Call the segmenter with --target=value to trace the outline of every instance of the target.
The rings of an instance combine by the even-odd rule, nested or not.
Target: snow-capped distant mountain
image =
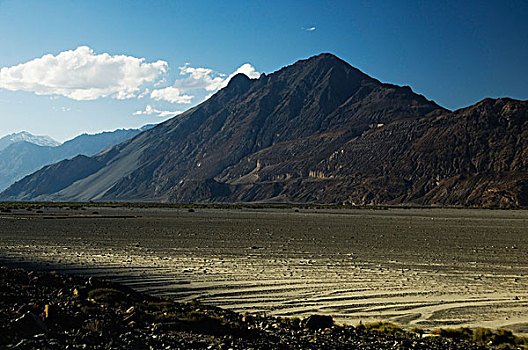
[[[46,165],[65,159],[72,158],[79,155],[91,156],[131,138],[146,130],[155,126],[155,124],[148,124],[139,129],[119,129],[114,131],[95,134],[83,134],[61,144],[55,143],[51,145],[40,145],[29,140],[18,140],[8,145],[2,149],[0,146],[0,192],[16,181]],[[26,132],[9,135],[0,140],[8,139],[12,135],[34,136]]]
[[[61,143],[55,140],[48,136],[37,136],[25,131],[16,133],[10,134],[0,138],[0,150],[2,150],[14,143],[24,141],[40,146],[47,146],[52,147],[59,146]]]

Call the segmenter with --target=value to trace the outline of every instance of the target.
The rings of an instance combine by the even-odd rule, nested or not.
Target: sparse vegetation
[[[88,292],[88,298],[98,303],[108,305],[115,305],[115,306],[123,304],[126,299],[123,292],[115,289],[105,288],[101,288],[99,289],[93,289]]]
[[[102,331],[104,327],[104,323],[101,320],[97,319],[88,319],[83,327],[83,328],[90,331],[98,333]]]
[[[493,346],[497,346],[503,348],[528,348],[528,338],[514,335],[511,331],[503,329],[494,330],[485,328],[469,329],[471,328],[443,328],[435,329],[430,333],[442,337],[457,340],[464,340],[473,341],[480,345]]]
[[[471,339],[473,333],[471,329],[463,327],[459,328],[444,328],[434,329],[431,333],[431,334],[438,335],[442,337],[444,337],[457,340],[466,339]]]
[[[414,334],[420,338],[422,338],[425,333],[428,333],[423,328],[419,327],[413,327],[408,331]]]
[[[376,332],[379,333],[392,335],[397,336],[408,336],[410,333],[406,331],[402,328],[392,323],[386,322],[375,322],[373,323],[369,323],[364,325],[365,330],[372,332]]]

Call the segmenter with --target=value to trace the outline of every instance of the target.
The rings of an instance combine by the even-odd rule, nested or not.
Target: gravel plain
[[[339,324],[356,324],[383,320],[393,322],[407,328],[470,327],[507,328],[519,334],[528,334],[528,211],[514,210],[458,209],[409,209],[391,208],[383,210],[363,209],[198,209],[85,207],[44,208],[38,210],[16,209],[0,214],[0,265],[36,268],[111,279],[152,295],[169,296],[178,301],[197,301],[245,313],[305,317],[314,313],[332,316]]]

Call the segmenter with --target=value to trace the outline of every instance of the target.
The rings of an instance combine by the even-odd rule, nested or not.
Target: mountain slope
[[[504,99],[487,101],[452,113],[408,88],[382,83],[368,76],[331,54],[321,54],[252,81],[243,75],[236,75],[226,87],[201,104],[149,131],[91,158],[92,170],[53,183],[53,191],[36,190],[37,183],[54,179],[60,165],[44,168],[12,186],[1,195],[4,199],[25,200],[102,200],[186,202],[207,201],[236,202],[240,201],[346,203],[364,204],[397,203],[518,206],[527,205],[526,164],[528,149],[524,142],[528,128],[527,102]]]
[[[297,162],[293,167],[286,162],[276,162],[278,150],[269,149],[251,156],[247,163],[259,162],[258,180],[241,178],[230,197],[250,201],[264,197],[306,202],[361,204],[391,204],[412,203],[426,205],[501,206],[505,207],[528,206],[528,101],[517,101],[509,99],[486,99],[476,105],[450,113],[434,114],[419,120],[404,120],[366,131],[360,136],[340,145],[336,152],[318,162]],[[232,169],[227,173],[234,179],[247,172],[247,169]],[[284,145],[284,149],[291,150],[291,145]],[[292,159],[291,154],[282,159]],[[284,174],[294,168],[294,173]]]
[[[19,142],[26,142],[37,145],[42,146],[47,146],[54,147],[60,145],[60,143],[48,136],[39,136],[33,135],[23,130],[22,132],[10,134],[0,138],[0,151],[6,148],[10,145]]]
[[[51,164],[64,159],[68,159],[78,155],[83,155],[90,156],[100,152],[125,140],[132,138],[141,132],[142,129],[117,130],[112,132],[105,132],[93,135],[83,134],[58,146],[47,146],[39,145],[25,141],[14,142],[4,149],[0,151],[0,190],[3,190],[16,181],[46,165]],[[153,125],[146,126],[147,129]]]
[[[409,88],[380,83],[332,55],[324,54],[300,62],[272,74],[252,81],[243,75],[236,75],[227,86],[202,104],[119,146],[104,154],[97,156],[98,161],[106,164],[103,168],[52,195],[25,197],[20,199],[93,200],[157,200],[168,201],[191,200],[209,200],[212,195],[220,194],[225,197],[230,190],[230,185],[214,180],[227,169],[235,166],[251,154],[284,142],[292,142],[308,137],[322,138],[321,152],[332,152],[336,145],[358,135],[372,124],[386,123],[401,119],[420,118],[433,111],[443,109],[422,96],[414,94]],[[16,190],[24,185],[19,183],[3,194],[16,198]],[[53,176],[51,169],[44,169],[33,176]],[[187,198],[187,193],[195,193],[194,198]]]

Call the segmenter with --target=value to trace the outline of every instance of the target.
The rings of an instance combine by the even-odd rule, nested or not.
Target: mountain
[[[240,74],[232,78],[228,85],[203,103],[156,127],[91,158],[81,157],[44,168],[16,183],[0,195],[5,200],[99,200],[189,202],[288,202],[354,204],[389,204],[517,206],[528,205],[528,148],[525,141],[528,131],[528,102],[508,99],[487,99],[471,107],[451,112],[407,88],[383,83],[370,77],[331,54],[320,54],[254,80]]]
[[[83,134],[75,138],[57,146],[41,145],[30,142],[28,138],[12,143],[4,149],[0,151],[0,190],[3,190],[16,181],[46,165],[54,163],[58,161],[74,157],[78,155],[85,155],[90,156],[100,152],[135,136],[143,130],[147,130],[155,125],[147,125],[139,129],[123,129],[110,132],[105,132],[93,135]],[[26,132],[12,135],[28,135]]]
[[[29,133],[23,130],[22,132],[10,134],[0,138],[0,151],[4,149],[10,145],[17,142],[26,142],[41,146],[48,146],[52,147],[60,145],[60,143],[48,136],[36,136]]]

